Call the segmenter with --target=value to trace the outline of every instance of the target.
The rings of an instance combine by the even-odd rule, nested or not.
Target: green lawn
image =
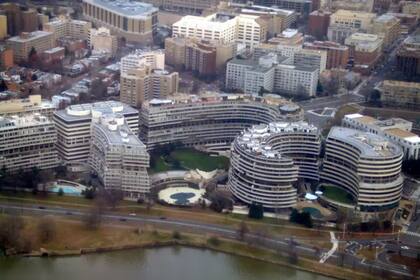
[[[211,156],[206,153],[198,151],[194,149],[190,148],[182,148],[176,150],[171,153],[169,157],[165,158],[161,156],[154,158],[153,163],[151,167],[151,172],[155,173],[160,172],[171,170],[188,169],[199,169],[205,171],[211,171],[217,169],[229,169],[229,159],[223,156]]]
[[[329,185],[324,185],[320,187],[320,190],[323,191],[324,196],[332,200],[343,203],[348,204],[354,205],[356,203],[355,202],[351,194],[342,189],[335,186]]]

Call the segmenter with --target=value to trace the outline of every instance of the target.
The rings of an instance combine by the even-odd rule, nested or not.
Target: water
[[[181,192],[183,193],[177,193],[170,196],[170,198],[174,199],[175,200],[175,204],[182,205],[187,205],[189,203],[189,199],[194,197],[197,195],[193,193],[185,193]]]
[[[50,258],[0,258],[0,280],[7,280],[76,280],[159,280],[163,279],[184,280],[270,280],[277,279],[300,280],[326,280],[330,278],[290,268],[217,252],[192,248],[180,247],[166,247],[156,249],[134,250],[97,254],[70,257]]]

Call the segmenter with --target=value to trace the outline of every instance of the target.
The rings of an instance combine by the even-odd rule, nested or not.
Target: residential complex
[[[206,93],[199,96],[195,95],[179,94],[167,99],[155,99],[143,103],[140,112],[140,138],[150,151],[156,146],[180,141],[187,145],[199,145],[210,150],[227,150],[236,135],[245,128],[255,124],[266,123],[277,121],[297,121],[303,119],[303,111],[299,106],[276,95],[266,95],[262,97],[239,94],[228,94]]]
[[[133,133],[121,114],[106,114],[93,121],[92,126],[92,132],[90,149],[88,162],[93,172],[96,174],[106,190],[117,191],[121,191],[123,195],[124,199],[135,200],[142,198],[149,193],[150,187],[147,169],[149,166],[149,155],[146,150],[146,146],[138,139],[137,135]]]
[[[6,100],[4,101],[0,101],[0,116],[25,115],[28,113],[38,113],[44,116],[48,117],[52,117],[53,113],[56,109],[50,101],[44,100],[41,99],[41,95],[31,95],[27,98],[15,99]]]
[[[319,68],[312,65],[292,64],[290,58],[282,57],[274,53],[270,53],[257,59],[252,58],[246,59],[235,58],[228,62],[226,72],[226,79],[225,84],[226,88],[234,90],[242,90],[244,93],[257,95],[264,91],[272,92],[289,95],[314,96],[315,94],[319,76]]]
[[[412,159],[416,160],[420,158],[420,137],[417,135],[411,132],[412,127],[412,123],[400,118],[394,118],[383,120],[378,120],[372,117],[366,116],[359,114],[351,114],[345,116],[342,121],[342,125],[348,127],[380,135],[402,148],[404,155],[404,159]]]
[[[320,134],[317,128],[304,122],[273,122],[268,124],[259,124],[247,129],[234,139],[231,149],[229,180],[228,186],[234,197],[248,205],[254,203],[261,204],[266,208],[273,209],[290,208],[295,206],[297,201],[297,192],[296,183],[299,178],[318,180],[319,157],[321,145]]]
[[[85,164],[88,159],[91,141],[91,127],[92,121],[109,114],[118,114],[124,117],[131,131],[136,134],[138,132],[139,122],[139,116],[138,111],[127,105],[116,101],[105,101],[103,102],[99,102],[87,104],[72,105],[63,110],[56,111],[53,118],[57,129],[57,142],[56,144],[59,155],[62,161],[66,164],[70,164],[74,163]]]
[[[372,22],[376,15],[377,14],[370,13],[353,11],[343,10],[339,10],[331,15],[330,20],[330,24],[328,30],[328,40],[343,44],[345,39],[354,33],[359,32],[367,32],[371,27]]]
[[[382,136],[371,133],[353,129],[341,127],[333,127],[329,133],[326,142],[326,150],[322,170],[320,175],[321,181],[327,184],[331,184],[344,190],[350,194],[356,203],[355,207],[360,213],[363,220],[367,221],[379,213],[386,213],[394,210],[398,207],[401,196],[403,184],[403,179],[401,175],[401,167],[403,156],[402,149]],[[354,207],[350,205],[346,207]]]
[[[76,20],[66,17],[62,16],[44,24],[43,25],[43,30],[49,32],[53,33],[54,39],[56,40],[63,37],[70,37],[76,39],[88,40],[89,36],[90,29],[92,28],[92,24],[86,21]]]
[[[56,129],[53,122],[46,117],[36,113],[33,113],[22,116],[10,116],[0,117],[0,167],[5,168],[8,172],[15,173],[25,171],[29,171],[35,167],[39,169],[49,169],[57,167],[59,162],[55,146],[57,139]]]
[[[326,69],[339,68],[345,68],[349,61],[350,55],[350,51],[348,46],[342,45],[338,43],[329,41],[316,41],[304,43],[304,49],[323,50],[327,52]]]
[[[252,48],[257,44],[266,40],[267,32],[267,24],[257,16],[244,14],[236,15],[217,13],[205,17],[193,16],[186,16],[172,25],[172,33],[173,37],[184,37],[211,40],[218,40],[225,43],[236,42],[246,44],[246,46]]]
[[[114,1],[108,0],[83,0],[83,15],[88,20],[99,26],[107,27],[119,37],[125,38],[127,41],[150,44],[153,38],[153,32],[157,26],[158,20],[157,16],[158,8],[153,7],[153,5],[135,1],[119,0]]]
[[[13,51],[14,57],[14,62],[23,62],[28,61],[29,55],[33,49],[39,54],[46,50],[53,48],[55,45],[53,35],[51,32],[41,31],[35,31],[30,33],[22,33],[18,36],[13,37],[9,38],[6,42],[7,46]]]
[[[420,105],[420,83],[408,82],[399,81],[393,80],[385,80],[382,86],[381,101],[383,105],[389,106],[406,107],[404,108],[418,109]]]

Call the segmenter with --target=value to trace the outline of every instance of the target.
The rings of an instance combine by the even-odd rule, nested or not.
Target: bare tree
[[[87,214],[86,212],[85,221],[85,225],[87,229],[94,230],[98,229],[101,223],[103,210],[104,206],[103,201],[102,203],[100,198],[91,208]]]
[[[243,240],[245,239],[246,235],[249,231],[248,227],[244,221],[241,221],[241,222],[237,230],[237,236],[238,240],[244,241]]]
[[[55,222],[51,217],[45,216],[39,221],[37,229],[38,229],[38,233],[39,239],[42,243],[45,243],[50,241],[55,237],[56,233],[56,226]]]
[[[12,215],[13,216],[7,216],[0,221],[0,251],[4,252],[6,255],[10,253],[16,252],[20,252],[28,249],[25,241],[22,234],[24,227],[24,221],[20,216],[16,216]]]

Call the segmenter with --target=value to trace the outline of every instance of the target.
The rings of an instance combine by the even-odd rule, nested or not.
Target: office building
[[[154,6],[159,7],[166,11],[174,12],[182,14],[202,14],[206,10],[211,10],[217,8],[221,0],[147,0],[143,2],[152,3]]]
[[[274,6],[281,9],[293,10],[298,13],[301,17],[306,18],[307,18],[310,13],[315,9],[311,0],[254,0],[253,3],[257,5],[267,6],[270,7]]]
[[[379,120],[371,117],[358,114],[345,115],[342,121],[343,126],[360,130],[383,136],[395,144],[402,148],[404,155],[404,159],[412,159],[417,160],[420,156],[420,137],[417,135],[411,132],[412,128],[412,122],[399,118],[392,118],[384,120]]]
[[[420,15],[420,3],[416,1],[400,1],[399,4],[401,8],[402,13],[414,15],[418,17],[419,19]]]
[[[403,185],[403,179],[401,175],[401,167],[403,156],[402,149],[382,136],[371,133],[353,129],[341,127],[333,127],[329,133],[326,142],[326,150],[322,170],[320,175],[321,181],[327,184],[331,184],[346,191],[353,199],[356,203],[355,208],[360,214],[363,221],[367,221],[374,217],[380,213],[386,213],[394,210],[398,207],[401,197],[401,193]]]
[[[374,34],[358,33],[354,33],[345,39],[345,45],[349,46],[350,52],[350,57],[354,58],[355,70],[361,71],[366,74],[370,73],[370,72],[378,63],[382,55],[383,40],[379,36]]]
[[[53,19],[52,21],[48,22],[43,25],[43,30],[49,32],[53,33],[54,39],[55,40],[65,37],[70,37],[74,39],[89,40],[89,33],[92,26],[90,22],[72,19],[68,17],[61,16],[61,17]]]
[[[59,162],[55,145],[57,138],[56,130],[53,122],[46,117],[39,114],[27,114],[23,116],[10,116],[0,117],[0,168],[6,167],[7,172],[14,173],[25,171],[29,171],[33,168],[44,169],[51,169],[57,167]]]
[[[103,115],[98,119],[94,120],[92,124],[92,135],[88,162],[91,169],[98,177],[106,190],[121,192],[124,199],[133,200],[144,199],[150,190],[150,185],[147,170],[149,166],[149,155],[146,150],[146,147],[130,129],[122,115]]]
[[[247,47],[252,48],[257,44],[267,39],[267,24],[259,18],[259,16],[241,14],[239,15],[235,15],[216,13],[205,17],[193,16],[186,16],[172,25],[172,33],[173,37],[183,37],[210,40],[217,40],[225,43],[236,42],[246,44]]]
[[[303,34],[296,29],[291,29],[289,28],[282,31],[282,32],[278,34],[274,37],[269,39],[268,42],[269,44],[284,45],[302,45],[302,44],[304,40]]]
[[[139,120],[139,115],[137,110],[125,104],[115,101],[106,101],[86,104],[72,105],[63,110],[59,110],[55,112],[53,117],[57,130],[58,137],[56,146],[60,157],[65,164],[77,163],[82,165],[86,163],[88,159],[91,141],[91,129],[92,121],[108,114],[118,114],[124,117],[130,129],[134,134],[138,134]]]
[[[275,122],[267,124],[260,124],[244,130],[232,143],[231,151],[228,187],[236,199],[249,205],[254,203],[261,204],[264,208],[273,209],[291,208],[296,206],[297,198],[297,189],[296,184],[298,179],[318,180],[319,157],[321,145],[320,134],[317,128],[304,122]]]
[[[22,13],[21,9],[22,7],[17,4],[9,2],[7,3],[1,3],[0,6],[0,10],[1,14],[6,16],[7,20],[7,34],[10,36],[15,36],[20,34],[23,30]]]
[[[22,23],[22,32],[33,32],[38,30],[38,14],[37,10],[30,8],[29,9],[21,11]]]
[[[278,121],[298,121],[303,119],[303,110],[294,103],[275,95],[266,94],[262,97],[240,94],[222,94],[210,92],[199,95],[178,94],[166,99],[155,99],[143,103],[140,112],[140,138],[150,151],[158,145],[162,145],[170,143],[181,142],[186,145],[199,145],[204,149],[216,151],[226,151],[236,136],[245,128],[257,124]]]
[[[397,51],[396,57],[397,59],[397,69],[402,72],[403,72],[406,77],[411,78],[416,77],[414,76],[420,75],[420,35],[411,35],[406,38],[403,43]]]
[[[339,68],[345,68],[348,63],[350,54],[349,47],[344,45],[340,45],[339,43],[328,41],[316,41],[304,43],[304,49],[322,50],[327,52],[326,69]]]
[[[420,83],[408,82],[392,80],[385,80],[382,85],[381,101],[383,105],[388,106],[403,107],[418,110],[420,103]]]
[[[370,30],[373,19],[376,17],[376,14],[372,13],[361,12],[345,10],[338,10],[330,16],[330,24],[328,30],[328,40],[343,44],[344,40],[352,34],[358,32],[366,32]]]
[[[158,19],[157,14],[159,9],[152,5],[136,1],[120,0],[113,1],[109,0],[83,0],[83,14],[86,19],[93,22],[96,26],[105,27],[109,29],[119,37],[121,37],[130,42],[146,44],[152,44],[153,32],[157,27]]]
[[[14,66],[14,57],[13,50],[9,48],[0,46],[0,70],[3,71],[8,69],[9,68]]]
[[[21,33],[21,35],[9,38],[6,42],[7,47],[13,51],[14,57],[14,61],[18,63],[27,61],[32,48],[39,54],[46,50],[53,48],[55,46],[53,37],[53,33],[42,31],[36,31],[29,33]]]
[[[343,10],[348,10],[358,12],[373,12],[374,2],[376,0],[354,0],[350,1],[346,0],[335,0],[330,2],[331,4],[331,9],[332,11]]]

